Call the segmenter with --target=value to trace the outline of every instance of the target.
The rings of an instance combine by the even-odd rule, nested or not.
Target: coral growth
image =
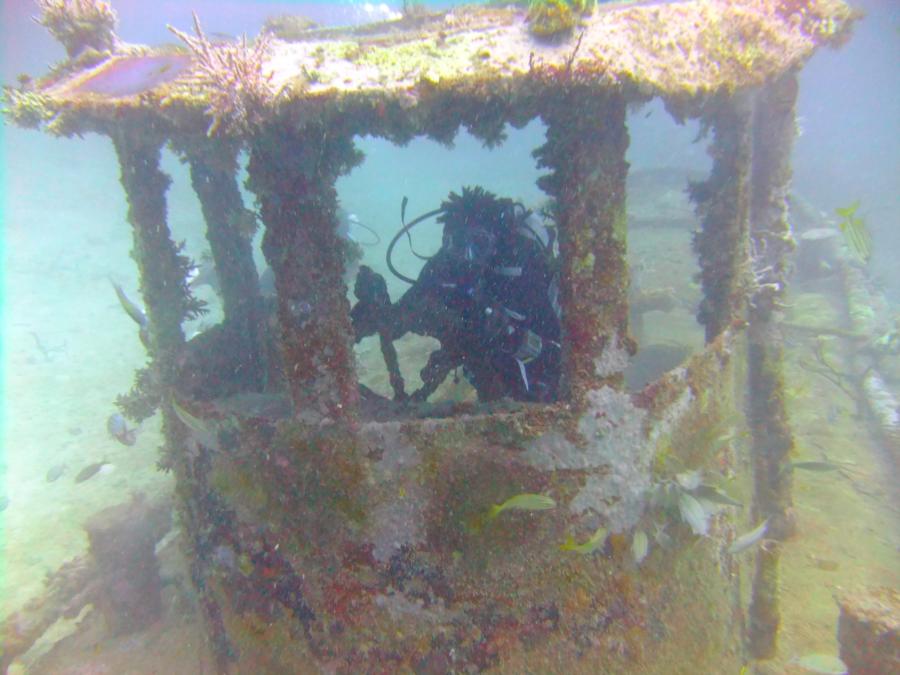
[[[701,267],[700,277],[704,293],[697,317],[699,322],[705,326],[706,338],[708,342],[723,331],[740,312],[744,301],[746,279],[742,265],[747,256],[743,249],[750,205],[750,189],[748,169],[752,150],[751,121],[747,100],[735,98],[722,107],[709,122],[714,130],[714,140],[708,151],[713,158],[713,168],[709,179],[701,183],[689,183],[688,193],[702,222],[702,229],[694,233],[693,246]]]
[[[263,63],[270,45],[271,33],[263,32],[250,47],[244,35],[237,44],[211,42],[203,32],[198,17],[194,13],[194,25],[196,36],[190,36],[170,26],[169,29],[189,47],[197,58],[201,83],[206,86],[209,104],[206,112],[214,118],[207,135],[213,135],[222,125],[227,130],[248,130],[258,125],[265,115],[265,111],[275,100],[277,93],[271,83],[271,74],[263,75]]]
[[[69,58],[73,59],[87,49],[101,51],[112,50],[118,41],[114,31],[117,21],[117,15],[108,3],[97,0],[36,0],[42,14],[34,20],[47,28],[50,32],[65,48]]]
[[[184,280],[180,285],[180,290],[182,293],[182,299],[178,306],[181,312],[182,320],[190,320],[199,318],[209,312],[205,301],[195,298],[193,294],[188,281],[192,272],[196,269],[196,265],[190,257],[184,254],[186,244],[185,240],[177,243],[175,248],[176,254],[176,263],[182,272],[181,278]]]
[[[54,113],[51,106],[52,100],[47,96],[38,92],[10,87],[5,87],[0,101],[8,105],[0,108],[0,112],[16,125],[26,128],[37,128],[54,117]]]
[[[125,417],[136,422],[140,422],[152,416],[160,405],[162,397],[158,381],[158,377],[151,367],[136,370],[133,386],[127,394],[119,395],[116,399],[116,405],[122,412]]]
[[[591,12],[596,4],[596,0],[530,0],[528,8],[528,18],[529,30],[533,35],[546,38],[558,36],[569,33],[578,24],[579,16]]]

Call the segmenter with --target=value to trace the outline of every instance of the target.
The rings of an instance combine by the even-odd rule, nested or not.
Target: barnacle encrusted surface
[[[434,92],[488,97],[500,90],[513,106],[534,94],[533,83],[553,84],[569,78],[620,89],[633,100],[659,95],[692,115],[707,96],[757,85],[801,64],[821,44],[837,45],[846,38],[856,14],[841,0],[691,0],[680,2],[618,4],[599,7],[569,39],[548,43],[535,40],[529,32],[524,8],[461,7],[422,19],[388,22],[360,28],[310,30],[306,38],[289,42],[273,39],[261,70],[277,96],[269,106],[272,115],[280,114],[286,104],[295,106],[306,119],[329,114],[357,102],[379,107],[396,103],[402,112],[436,97]],[[120,113],[123,107],[149,107],[165,112],[169,122],[190,126],[221,92],[216,92],[195,66],[194,73],[162,85],[153,94],[117,99],[79,92],[76,82],[82,81],[83,72],[45,89],[69,115],[84,115],[86,123]],[[390,126],[394,113],[359,121],[375,130]]]
[[[581,515],[598,514],[613,532],[623,532],[635,526],[643,514],[646,503],[646,494],[651,484],[651,467],[656,440],[676,425],[688,410],[694,398],[689,389],[685,388],[662,420],[657,422],[648,438],[646,430],[648,413],[635,405],[627,394],[605,387],[587,394],[588,408],[578,421],[579,442],[574,442],[559,430],[551,430],[530,443],[525,458],[535,466],[545,470],[585,469],[591,471],[584,485],[569,505],[570,512]],[[680,370],[675,375],[680,379],[685,379],[686,371]]]
[[[372,464],[372,482],[376,496],[375,503],[367,519],[366,536],[372,543],[372,553],[375,559],[383,563],[405,547],[421,546],[425,539],[425,512],[429,494],[416,473],[422,462],[421,455],[417,448],[403,437],[398,424],[389,424],[369,424],[366,428],[367,435],[374,440],[382,456]],[[403,495],[399,500],[396,495]]]

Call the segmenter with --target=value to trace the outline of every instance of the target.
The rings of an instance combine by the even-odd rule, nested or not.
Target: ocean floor
[[[102,508],[130,500],[137,492],[155,500],[173,492],[171,476],[155,470],[160,436],[156,417],[140,425],[134,446],[122,445],[108,434],[105,426],[116,396],[129,390],[134,371],[146,360],[134,323],[121,311],[109,281],[114,278],[134,300],[138,297],[125,204],[110,143],[102,139],[56,140],[9,128],[6,133],[8,186],[3,214],[4,254],[2,454],[0,496],[8,501],[0,516],[0,618],[41,594],[45,575],[88,548],[83,522]],[[796,472],[793,488],[799,535],[783,545],[781,581],[783,618],[778,658],[759,672],[800,672],[789,660],[810,652],[836,653],[837,608],[831,594],[839,587],[900,585],[895,482],[852,402],[838,387],[807,368],[814,337],[807,332],[789,333],[787,380],[790,412],[796,436],[797,458],[848,461],[848,471],[823,473]],[[60,626],[9,672],[54,673],[212,673],[177,545],[174,540],[160,553],[167,584],[165,620],[148,632],[117,639],[105,638],[96,617],[84,613],[79,637],[58,641],[75,627],[75,620]],[[702,332],[693,317],[699,292],[692,276],[696,270],[687,229],[644,225],[633,229],[629,243],[633,280],[645,289],[671,288],[677,302],[666,310],[646,313],[641,332],[645,349],[662,344],[658,364],[680,349],[684,354],[702,348]],[[407,191],[415,196],[415,212],[426,211],[458,185],[451,180],[414,183],[412,178],[442,161],[402,164],[404,176],[390,192],[367,187],[370,176],[352,173],[339,187],[344,204],[388,238],[397,226],[400,196]],[[169,193],[171,226],[195,257],[204,247],[198,206],[177,160],[167,155],[164,169],[177,177]],[[790,321],[809,322],[811,315],[826,326],[842,326],[842,308],[826,288],[802,288],[792,295]],[[514,179],[534,181],[531,170],[517,176],[479,166],[466,184],[485,183],[499,192],[533,201],[539,196],[532,190],[515,195]],[[376,166],[394,166],[393,150],[373,145]],[[75,477],[85,466],[102,461],[109,463],[87,480],[76,484]],[[378,380],[370,345],[361,364]],[[381,253],[366,249],[366,263],[382,267]],[[689,664],[673,664],[672,673],[691,673]]]
[[[845,469],[823,473],[794,470],[793,495],[798,534],[783,546],[780,578],[782,613],[778,663],[784,668],[772,672],[799,673],[809,672],[789,662],[808,653],[837,653],[836,629],[839,611],[833,595],[838,591],[881,587],[900,588],[900,499],[895,468],[889,458],[892,449],[882,446],[858,413],[855,401],[839,386],[816,371],[818,363],[814,355],[820,332],[786,329],[788,343],[786,368],[787,404],[795,436],[794,461],[825,460],[845,464]],[[789,296],[786,323],[829,330],[845,327],[842,302],[832,281],[798,288]],[[852,372],[853,343],[834,338],[828,353],[828,362],[840,372]]]

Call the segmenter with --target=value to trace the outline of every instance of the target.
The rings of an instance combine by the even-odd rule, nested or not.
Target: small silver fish
[[[114,289],[121,306],[131,319],[137,323],[139,327],[139,336],[142,343],[145,347],[149,347],[150,341],[149,324],[149,320],[143,309],[134,303],[128,298],[119,284],[118,284],[110,278],[110,282]]]
[[[708,532],[709,522],[709,515],[699,501],[694,497],[686,492],[682,492],[678,498],[678,507],[682,518],[691,528],[694,534],[702,536],[706,536]]]
[[[74,480],[75,483],[81,483],[89,479],[98,473],[103,467],[109,465],[108,461],[105,460],[88,465],[77,474]]]
[[[57,464],[50,468],[46,473],[46,482],[50,483],[55,481],[63,475],[68,468],[66,464]]]
[[[695,497],[705,499],[716,504],[720,504],[739,507],[744,505],[740,502],[735,500],[725,493],[714,486],[706,484],[702,484],[693,489],[692,493]]]
[[[121,306],[131,319],[140,326],[144,326],[148,324],[148,319],[143,309],[131,301],[124,292],[121,286],[111,279],[109,280],[115,291],[118,300]]]
[[[793,469],[799,469],[818,472],[824,472],[840,470],[840,465],[829,461],[806,461],[792,462],[789,466]]]
[[[133,428],[129,429],[123,416],[119,413],[113,413],[107,420],[107,430],[110,435],[117,440],[125,445],[130,446],[134,445],[136,441],[136,437],[137,429]]]
[[[766,533],[768,524],[768,518],[763,523],[753,530],[735,539],[729,547],[728,552],[733,555],[749,548],[762,540]]]
[[[220,448],[218,438],[218,430],[215,422],[202,419],[195,416],[189,412],[173,398],[171,402],[173,411],[178,418],[187,428],[196,442],[201,444],[212,450],[218,451]]]

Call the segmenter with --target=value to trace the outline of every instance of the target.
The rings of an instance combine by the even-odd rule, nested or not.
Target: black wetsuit
[[[538,242],[527,236],[512,234],[484,266],[470,265],[442,249],[425,264],[415,284],[393,305],[381,308],[377,317],[365,316],[359,304],[354,308],[353,317],[357,340],[379,330],[370,324],[377,321],[384,336],[394,341],[409,332],[436,338],[441,344],[441,349],[433,354],[422,374],[425,382],[442,380],[450,370],[460,366],[483,402],[507,396],[517,400],[549,402],[557,399],[560,370],[560,322],[550,297],[552,274],[547,256]]]

